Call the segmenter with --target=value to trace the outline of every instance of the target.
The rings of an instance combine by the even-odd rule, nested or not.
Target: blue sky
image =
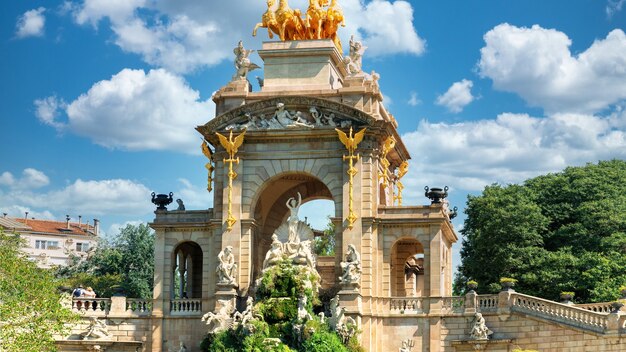
[[[200,0],[101,0],[45,1],[24,0],[2,2],[0,14],[0,114],[4,147],[0,149],[0,212],[22,217],[25,211],[38,218],[64,219],[65,214],[85,219],[100,218],[109,235],[125,222],[148,221],[153,218],[149,192],[173,192],[191,209],[210,208],[212,195],[206,193],[204,158],[200,153],[200,137],[192,128],[213,118],[212,92],[228,82],[233,72],[232,49],[241,38],[247,48],[258,49],[268,35],[262,29],[254,39],[250,32],[265,9],[265,1],[235,0],[224,2]],[[626,0],[424,1],[341,0],[348,26],[339,30],[344,42],[354,33],[367,47],[364,58],[364,71],[378,71],[387,109],[393,113],[413,158],[406,180],[405,204],[426,204],[423,186],[451,186],[451,203],[462,208],[468,193],[473,195],[492,182],[512,183],[569,166],[613,158],[626,159]],[[291,0],[292,8],[306,8],[305,0]],[[462,223],[462,216],[455,221],[458,229]]]

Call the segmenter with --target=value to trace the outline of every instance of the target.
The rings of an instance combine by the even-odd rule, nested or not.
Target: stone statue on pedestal
[[[218,258],[220,262],[216,270],[218,277],[218,284],[235,284],[235,279],[237,267],[237,264],[235,263],[234,256],[232,253],[232,246],[227,246],[218,254]]]
[[[112,337],[109,332],[106,324],[104,321],[100,321],[97,317],[90,317],[89,325],[86,330],[81,334],[81,338],[85,340],[91,340],[108,339]]]
[[[473,324],[470,335],[470,338],[474,340],[488,340],[490,335],[494,333],[486,326],[485,321],[481,313],[475,313],[475,317],[473,321]]]
[[[340,278],[341,283],[346,284],[351,284],[359,282],[361,273],[361,269],[360,256],[356,249],[354,245],[350,244],[346,253],[346,257],[345,261],[340,263],[342,270],[343,274]]]
[[[363,46],[361,42],[354,40],[354,36],[351,36],[349,44],[349,55],[344,58],[344,62],[349,75],[351,76],[355,76],[363,73],[362,66],[362,58],[363,54],[367,47]]]
[[[232,80],[245,80],[249,71],[251,71],[261,67],[253,63],[252,63],[248,57],[255,50],[249,50],[245,49],[241,40],[240,40],[237,47],[233,51],[235,55],[234,65],[236,69],[236,72],[233,76]]]

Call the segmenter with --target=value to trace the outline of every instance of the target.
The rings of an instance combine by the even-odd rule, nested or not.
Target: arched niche
[[[253,207],[254,219],[258,225],[253,234],[252,249],[253,279],[257,278],[262,266],[263,259],[270,247],[272,234],[289,216],[289,210],[286,205],[288,200],[300,193],[302,197],[302,204],[315,200],[324,199],[334,202],[334,217],[341,216],[341,212],[330,190],[321,180],[307,173],[284,173],[267,181],[258,193]],[[298,213],[301,221],[305,220],[303,214]]]
[[[189,241],[178,244],[172,253],[172,265],[171,269],[172,277],[171,296],[173,299],[196,298],[202,298],[202,262],[203,254],[202,250],[198,244],[194,242]]]
[[[391,295],[395,297],[419,297],[424,295],[424,274],[425,270],[424,261],[424,249],[422,244],[415,239],[400,239],[392,246],[391,257],[391,278],[390,283]]]

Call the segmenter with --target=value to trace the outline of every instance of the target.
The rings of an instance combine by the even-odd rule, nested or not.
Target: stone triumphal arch
[[[153,195],[153,202],[159,206],[151,226],[155,231],[155,257],[154,292],[152,301],[124,297],[87,301],[74,299],[72,307],[92,321],[73,329],[83,340],[59,339],[60,351],[198,351],[205,335],[254,319],[253,299],[261,274],[275,269],[282,259],[295,266],[326,292],[338,292],[330,301],[329,327],[339,333],[356,334],[365,351],[509,351],[518,346],[546,351],[624,351],[626,316],[608,304],[576,306],[549,301],[505,289],[497,295],[477,295],[472,289],[463,296],[452,296],[451,247],[458,239],[450,220],[457,212],[449,209],[445,199],[447,189],[427,189],[428,205],[407,205],[402,199],[403,177],[408,171],[409,154],[398,133],[396,120],[385,108],[376,72],[364,73],[361,62],[365,47],[355,40],[350,40],[348,56],[343,55],[336,30],[343,20],[335,0],[307,22],[298,16],[282,17],[290,26],[277,26],[275,12],[286,15],[287,3],[270,0],[262,21],[254,30],[263,27],[283,40],[264,43],[258,52],[263,62],[263,78],[255,90],[247,78],[248,71],[259,69],[241,41],[235,49],[235,73],[230,81],[213,95],[217,115],[196,128],[202,138],[206,165],[207,189],[214,199],[211,209],[186,210],[180,200],[178,210],[166,208],[173,195]],[[315,233],[299,215],[300,205],[321,198],[334,203],[332,218],[335,242],[335,256],[316,256],[312,250]],[[311,319],[301,295],[298,299],[298,319]],[[316,15],[333,12],[330,25]],[[352,328],[340,330],[342,320],[350,322]]]
[[[180,330],[183,319],[171,319],[172,287],[176,264],[168,261],[181,242],[192,241],[200,246],[203,266],[201,305],[203,311],[217,311],[225,301],[240,302],[252,292],[275,233],[282,242],[287,241],[288,224],[290,199],[304,203],[318,198],[333,201],[336,245],[334,257],[319,257],[315,261],[324,289],[338,289],[341,304],[360,327],[362,344],[370,351],[381,351],[400,340],[419,339],[428,344],[437,327],[427,319],[420,323],[406,324],[406,317],[389,318],[389,300],[396,296],[400,299],[447,296],[451,294],[450,275],[450,257],[443,256],[457,239],[450,222],[448,209],[441,203],[424,206],[401,206],[401,177],[405,174],[410,156],[398,133],[396,120],[384,107],[376,73],[348,70],[341,54],[331,39],[287,42],[266,42],[258,53],[264,61],[264,82],[259,91],[252,91],[246,78],[238,76],[214,94],[216,117],[196,128],[206,141],[207,168],[212,170],[209,181],[214,197],[214,207],[205,211],[159,211],[152,227],[157,231],[157,252],[164,256],[157,267],[154,310],[163,314],[160,324],[155,324],[153,344],[163,341],[172,347],[179,340],[201,340],[205,332],[202,327]],[[361,272],[357,282],[341,283],[343,257],[352,244],[359,256]],[[220,284],[218,255],[228,246],[237,265],[232,282]],[[348,140],[341,140],[342,131]],[[405,265],[414,269],[410,274]]]

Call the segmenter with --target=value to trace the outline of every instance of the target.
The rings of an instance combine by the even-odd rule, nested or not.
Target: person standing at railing
[[[72,297],[73,299],[82,297],[85,290],[84,291],[83,285],[79,285],[78,287],[74,289],[72,293]],[[77,301],[76,304],[76,308],[80,310],[82,307],[82,303],[81,301]]]
[[[92,287],[86,287],[88,288],[84,291],[82,296],[86,298],[93,299],[94,299],[98,296],[97,295],[95,292]],[[92,306],[95,311],[97,307],[97,302],[95,300],[92,302]],[[85,303],[87,307],[88,304],[89,303]]]

